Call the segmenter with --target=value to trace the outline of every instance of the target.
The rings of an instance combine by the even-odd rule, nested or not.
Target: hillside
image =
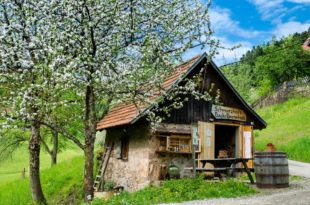
[[[51,168],[41,171],[41,179],[43,187],[44,192],[49,204],[80,204],[83,198],[82,190],[83,186],[83,157],[76,157],[64,161]],[[32,204],[31,194],[29,188],[29,179],[27,178],[25,179],[17,179],[11,182],[3,184],[0,184],[0,204],[21,205]]]
[[[28,158],[28,149],[26,145],[24,145],[15,151],[12,156],[3,162],[0,163],[0,186],[7,183],[15,180],[20,178],[21,176],[21,172],[25,167],[26,171],[26,175],[28,175],[28,169],[29,165]],[[77,156],[81,156],[82,154],[80,150],[76,148],[70,148],[58,154],[58,162],[62,162],[67,160],[71,160],[73,158]],[[44,170],[50,168],[50,156],[43,150],[41,151],[40,162],[40,166],[41,170]]]
[[[268,124],[267,129],[261,131],[257,131],[254,133],[255,137],[255,144],[256,150],[264,150],[267,143],[272,142],[277,148],[277,150],[287,152],[290,159],[293,159],[301,161],[310,162],[310,98],[295,98],[283,103],[258,110],[258,113],[265,119]]]

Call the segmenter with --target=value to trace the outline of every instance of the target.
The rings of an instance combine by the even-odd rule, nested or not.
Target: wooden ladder
[[[99,166],[97,174],[95,178],[93,187],[95,191],[99,191],[101,185],[102,185],[104,177],[105,172],[110,158],[113,147],[113,143],[110,147],[106,146],[104,150],[104,152],[101,160]]]

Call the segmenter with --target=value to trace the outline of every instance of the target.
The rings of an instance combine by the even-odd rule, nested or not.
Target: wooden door
[[[213,123],[203,122],[198,122],[198,134],[201,141],[201,151],[199,155],[199,159],[214,159],[215,153],[215,126]],[[207,163],[206,168],[213,168],[213,166]],[[199,161],[198,163],[198,167],[201,167],[201,163]]]
[[[243,157],[246,158],[253,158],[253,127],[251,126],[243,126]],[[253,162],[252,160],[247,163],[248,167],[253,168]]]

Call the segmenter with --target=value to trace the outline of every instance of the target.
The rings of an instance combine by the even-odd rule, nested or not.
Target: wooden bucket
[[[257,187],[262,188],[281,188],[288,187],[289,185],[289,173],[287,156],[285,152],[256,152],[254,155],[254,165],[256,180]]]

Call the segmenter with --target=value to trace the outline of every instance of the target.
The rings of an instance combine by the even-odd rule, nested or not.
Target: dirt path
[[[273,205],[277,204],[290,205],[310,205],[310,164],[294,161],[289,160],[289,166],[290,174],[303,177],[301,180],[290,182],[290,187],[282,189],[258,189],[259,193],[253,196],[245,197],[234,198],[230,198],[224,199],[225,198],[193,201],[188,202],[169,204],[172,205]]]

